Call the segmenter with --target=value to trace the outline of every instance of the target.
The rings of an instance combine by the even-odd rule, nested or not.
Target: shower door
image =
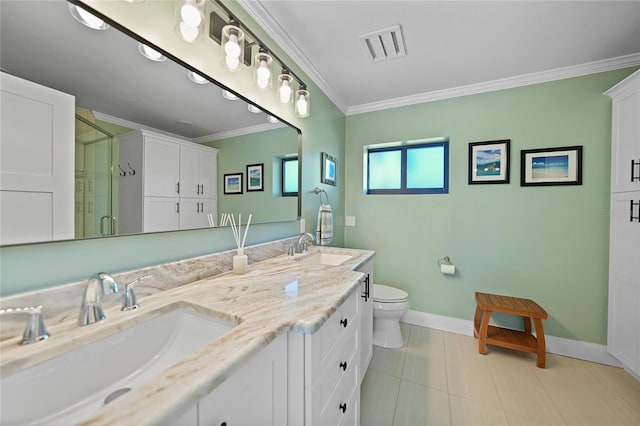
[[[117,231],[116,217],[114,213],[117,209],[117,176],[114,172],[113,158],[117,158],[117,141],[114,136],[91,121],[81,116],[76,114],[76,183],[75,220],[76,238],[82,238],[115,235]]]

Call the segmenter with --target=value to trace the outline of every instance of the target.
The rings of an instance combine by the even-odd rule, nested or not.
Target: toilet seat
[[[394,303],[400,303],[408,301],[408,293],[400,289],[384,285],[378,284],[374,284],[373,289],[373,302]]]

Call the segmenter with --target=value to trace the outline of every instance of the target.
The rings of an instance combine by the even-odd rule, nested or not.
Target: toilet
[[[403,341],[400,328],[400,320],[407,312],[409,308],[408,293],[404,291],[390,286],[378,284],[374,284],[373,289],[373,345],[385,348],[399,348],[403,346]]]

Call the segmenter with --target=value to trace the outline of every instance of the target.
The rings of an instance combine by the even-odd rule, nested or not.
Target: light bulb
[[[302,95],[298,99],[296,103],[297,110],[299,116],[304,117],[308,115],[308,103],[306,99],[306,96]]]
[[[227,56],[226,58],[225,56],[225,62],[228,69],[233,70],[237,69],[238,68],[240,64],[240,60],[236,57],[231,57]]]
[[[258,113],[262,112],[261,109],[252,104],[248,104],[248,110],[253,113]]]
[[[184,20],[179,23],[179,31],[181,36],[184,40],[188,42],[192,42],[196,40],[200,33],[198,26],[192,26],[188,25]]]
[[[229,34],[229,40],[225,44],[224,49],[227,57],[239,58],[241,51],[238,41],[238,37],[234,34]]]
[[[261,60],[258,68],[256,72],[257,83],[260,88],[266,88],[269,84],[269,80],[271,76],[271,72],[267,64],[267,60]]]
[[[199,74],[192,71],[188,71],[188,78],[192,81],[198,84],[207,84],[208,80],[203,77]]]
[[[186,0],[185,4],[180,8],[180,15],[182,20],[187,26],[192,27],[197,27],[201,24],[202,20],[202,16],[199,10],[196,5],[196,0]]]
[[[238,98],[235,94],[227,90],[222,90],[222,94],[225,99],[234,101],[235,100],[239,99]]]
[[[109,28],[109,25],[107,24],[101,19],[92,14],[80,7],[69,3],[69,10],[72,16],[79,22],[88,27],[92,29],[99,30],[105,30]]]
[[[139,43],[138,48],[139,46],[139,51],[142,55],[151,60],[156,61],[162,61],[166,60],[166,57],[164,56],[159,52],[142,43]]]
[[[281,85],[279,89],[279,99],[281,103],[287,103],[290,101],[292,92],[289,81],[287,79],[283,79],[281,83]]]

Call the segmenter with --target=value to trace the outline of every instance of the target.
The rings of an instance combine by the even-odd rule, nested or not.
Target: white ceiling
[[[241,4],[332,100],[344,112],[348,114],[434,99],[551,80],[640,64],[640,1],[403,1],[375,0],[362,1],[333,0],[238,0]],[[398,24],[402,25],[408,56],[375,63],[367,57],[358,36]]]

